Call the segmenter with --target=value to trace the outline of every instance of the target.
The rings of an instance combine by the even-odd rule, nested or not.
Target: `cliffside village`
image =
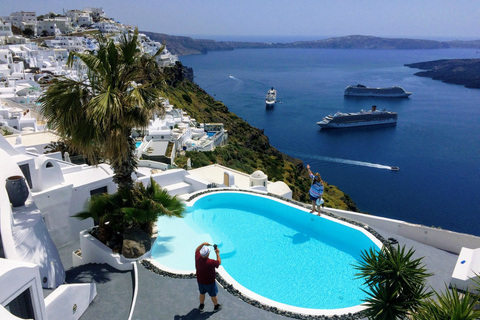
[[[42,136],[41,132],[45,132],[45,124],[42,120],[39,111],[39,106],[36,102],[53,78],[62,76],[81,80],[85,71],[80,64],[70,68],[65,65],[70,52],[75,51],[95,50],[97,43],[92,34],[99,31],[116,40],[122,34],[133,31],[133,27],[116,21],[106,16],[102,8],[87,7],[82,10],[68,10],[61,15],[52,13],[40,16],[33,12],[13,12],[8,16],[0,17],[0,132],[10,140],[37,132],[37,139],[27,139],[31,142],[27,147],[35,148],[40,154],[44,152],[44,147],[51,142],[54,135],[50,132]],[[158,113],[151,119],[147,130],[136,130],[138,159],[161,162],[153,167],[168,168],[174,165],[176,151],[209,151],[227,142],[228,136],[222,124],[208,124],[198,123],[184,112],[170,104],[167,98],[163,102],[165,112],[161,117]],[[162,46],[161,42],[153,41],[143,33],[139,35],[141,50],[148,54],[155,54]],[[178,60],[177,56],[172,54],[165,48],[162,53],[155,58],[160,68],[167,68],[175,65]],[[14,34],[13,30],[19,31],[23,35]]]
[[[41,115],[38,99],[55,77],[66,77],[77,80],[84,80],[86,67],[76,62],[71,69],[65,64],[71,51],[96,50],[97,42],[87,31],[100,32],[117,41],[123,33],[132,32],[133,28],[107,18],[101,8],[85,8],[81,10],[69,10],[63,15],[50,14],[37,17],[35,12],[15,12],[6,17],[0,17],[0,165],[0,233],[0,319],[78,319],[83,315],[94,298],[98,301],[109,301],[126,290],[119,290],[104,295],[93,280],[80,283],[66,283],[68,271],[79,266],[89,274],[100,264],[113,266],[114,270],[134,270],[136,285],[138,281],[136,260],[129,259],[96,240],[89,232],[96,227],[93,219],[78,220],[72,216],[85,209],[86,203],[93,195],[105,193],[114,194],[118,189],[111,166],[105,163],[94,166],[79,164],[66,152],[57,151],[46,154],[45,146],[58,141],[59,137],[48,129]],[[230,188],[274,194],[288,199],[292,199],[292,190],[282,181],[270,182],[263,172],[257,171],[250,175],[217,165],[187,170],[175,167],[175,155],[189,150],[208,151],[226,143],[228,135],[222,123],[198,123],[185,112],[171,105],[167,98],[162,100],[164,112],[153,115],[146,128],[134,128],[132,135],[135,139],[138,166],[132,176],[133,180],[146,186],[154,181],[170,194],[186,202],[192,195],[213,188]],[[159,68],[168,68],[175,65],[179,58],[164,48],[162,53],[156,56]],[[164,46],[139,33],[141,50],[146,53],[155,53]],[[130,295],[127,311],[132,319],[135,303]],[[151,239],[147,239],[147,244],[156,240],[158,230],[154,227]],[[115,283],[130,288],[132,279]],[[142,257],[149,257],[150,249],[146,246]]]

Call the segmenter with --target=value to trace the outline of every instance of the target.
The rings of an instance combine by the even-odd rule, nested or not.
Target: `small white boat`
[[[265,99],[266,107],[268,108],[273,108],[276,102],[276,91],[273,87],[269,90],[268,91]]]

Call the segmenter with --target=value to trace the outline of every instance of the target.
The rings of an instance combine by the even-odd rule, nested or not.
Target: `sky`
[[[0,16],[5,16],[17,11],[35,11],[37,16],[48,12],[61,13],[65,10],[78,9],[85,7],[102,7],[107,16],[123,23],[135,26],[140,30],[201,38],[228,40],[228,37],[250,36],[263,38],[284,36],[311,40],[350,35],[365,35],[398,38],[415,38],[445,40],[461,39],[474,40],[480,39],[480,0],[249,0],[124,0],[99,0],[93,1],[75,0],[2,0],[0,6]]]

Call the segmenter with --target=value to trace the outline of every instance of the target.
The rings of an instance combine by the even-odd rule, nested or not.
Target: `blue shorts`
[[[316,201],[318,198],[319,197],[314,197],[310,194],[309,194],[311,202],[312,201]]]
[[[214,297],[216,296],[218,292],[218,289],[215,281],[211,284],[206,285],[204,284],[198,283],[198,287],[201,295],[202,294],[208,293],[210,297]]]

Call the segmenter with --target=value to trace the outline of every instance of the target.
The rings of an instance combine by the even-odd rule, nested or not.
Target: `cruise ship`
[[[381,88],[366,87],[366,86],[359,84],[355,85],[351,85],[346,87],[344,94],[345,96],[362,97],[374,97],[397,98],[405,98],[411,95],[411,92],[406,92],[402,87],[396,86]]]
[[[375,125],[396,124],[397,120],[397,113],[383,110],[383,111],[376,110],[376,106],[372,106],[372,110],[367,111],[363,110],[359,112],[355,113],[345,113],[337,112],[336,114],[327,116],[321,121],[316,123],[322,128],[338,128],[353,127]]]
[[[265,99],[266,107],[268,108],[273,108],[276,102],[276,91],[273,87],[269,90],[268,91]]]

